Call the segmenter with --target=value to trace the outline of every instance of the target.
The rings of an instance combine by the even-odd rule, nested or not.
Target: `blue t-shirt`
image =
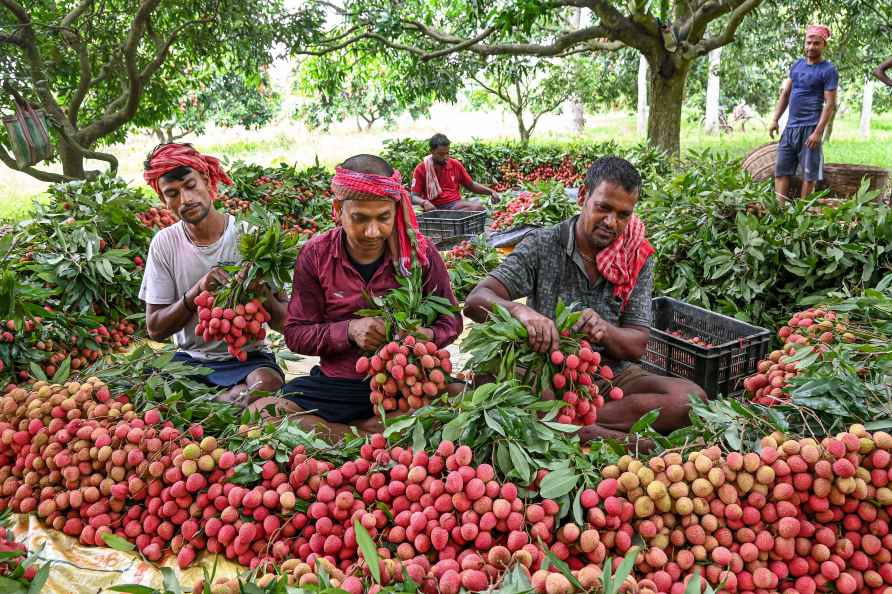
[[[788,127],[813,126],[817,125],[823,108],[825,91],[836,90],[838,82],[838,71],[830,61],[824,61],[814,64],[809,64],[805,59],[801,58],[791,66],[789,76],[792,81],[792,90],[789,103]]]

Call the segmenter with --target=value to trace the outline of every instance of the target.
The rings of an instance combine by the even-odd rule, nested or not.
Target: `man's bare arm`
[[[486,186],[473,181],[469,184],[468,189],[475,193],[487,195],[491,196],[493,198],[497,198],[499,193],[487,186]]]
[[[769,135],[773,137],[774,133],[778,131],[780,118],[787,109],[792,88],[792,80],[788,78],[783,82],[777,104],[774,112],[769,130]]]
[[[873,74],[877,78],[887,86],[892,87],[892,79],[887,73],[892,67],[892,56],[884,62],[874,70]]]
[[[559,342],[559,336],[554,321],[525,305],[511,301],[510,296],[504,285],[493,277],[489,276],[475,287],[466,299],[464,312],[466,316],[477,322],[483,322],[488,318],[489,312],[495,304],[503,307],[527,329],[528,336],[531,347],[538,352],[547,352],[557,349]]]
[[[160,343],[184,328],[187,323],[191,320],[194,313],[184,303],[184,299],[168,305],[146,304],[146,325],[148,337]],[[186,300],[190,302],[190,307],[194,307],[194,299],[198,294],[191,296],[187,293]]]
[[[824,103],[821,115],[818,123],[815,129],[806,142],[808,148],[816,148],[823,138],[824,132],[831,119],[836,107],[836,90],[824,91]]]

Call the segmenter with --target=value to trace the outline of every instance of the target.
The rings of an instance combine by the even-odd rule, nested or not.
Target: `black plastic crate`
[[[711,399],[720,395],[735,396],[741,393],[743,380],[755,372],[758,361],[764,358],[770,346],[771,334],[768,330],[751,325],[731,317],[720,314],[667,297],[653,298],[653,320],[646,352],[640,364],[649,371],[663,375],[686,378],[701,386]],[[715,346],[707,347],[691,343],[688,339],[697,337]],[[669,332],[681,332],[684,338],[675,336]]]
[[[418,215],[418,221],[421,232],[436,243],[447,238],[469,235],[473,236],[483,232],[487,214],[486,211],[468,211],[434,210]]]

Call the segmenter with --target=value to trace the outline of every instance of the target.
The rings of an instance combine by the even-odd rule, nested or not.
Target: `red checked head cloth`
[[[222,182],[227,185],[231,185],[232,181],[225,171],[221,168],[220,160],[215,157],[203,154],[194,149],[190,144],[172,143],[160,146],[153,151],[144,164],[144,180],[160,195],[158,184],[159,179],[167,173],[181,166],[186,166],[204,175],[208,178],[209,191],[212,199],[216,199],[218,183]]]
[[[338,166],[332,181],[332,189],[335,200],[391,200],[396,203],[395,229],[388,241],[397,271],[406,276],[410,274],[414,254],[423,269],[428,266],[427,249],[427,240],[420,232],[408,192],[403,185],[399,171],[395,170],[392,176],[388,177],[369,173],[358,172]]]
[[[626,305],[635,286],[641,270],[649,257],[656,251],[646,238],[645,226],[639,217],[633,215],[622,234],[608,246],[600,251],[596,258],[596,265],[599,272],[603,277],[614,285],[614,295],[622,299],[622,309]]]

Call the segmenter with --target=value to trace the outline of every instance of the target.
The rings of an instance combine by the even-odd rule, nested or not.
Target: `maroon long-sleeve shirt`
[[[363,376],[355,371],[356,361],[363,353],[348,340],[348,321],[357,318],[355,311],[370,307],[363,294],[381,295],[399,286],[391,257],[386,258],[367,285],[351,263],[345,248],[342,228],[337,227],[310,240],[302,249],[295,267],[292,295],[284,330],[287,346],[295,353],[320,357],[320,369],[328,377],[359,379]],[[423,272],[424,292],[446,298],[457,305],[445,264],[436,248],[429,241],[427,252],[429,265]],[[434,334],[433,341],[441,348],[453,342],[462,332],[462,317],[458,315],[440,316],[431,327]]]

